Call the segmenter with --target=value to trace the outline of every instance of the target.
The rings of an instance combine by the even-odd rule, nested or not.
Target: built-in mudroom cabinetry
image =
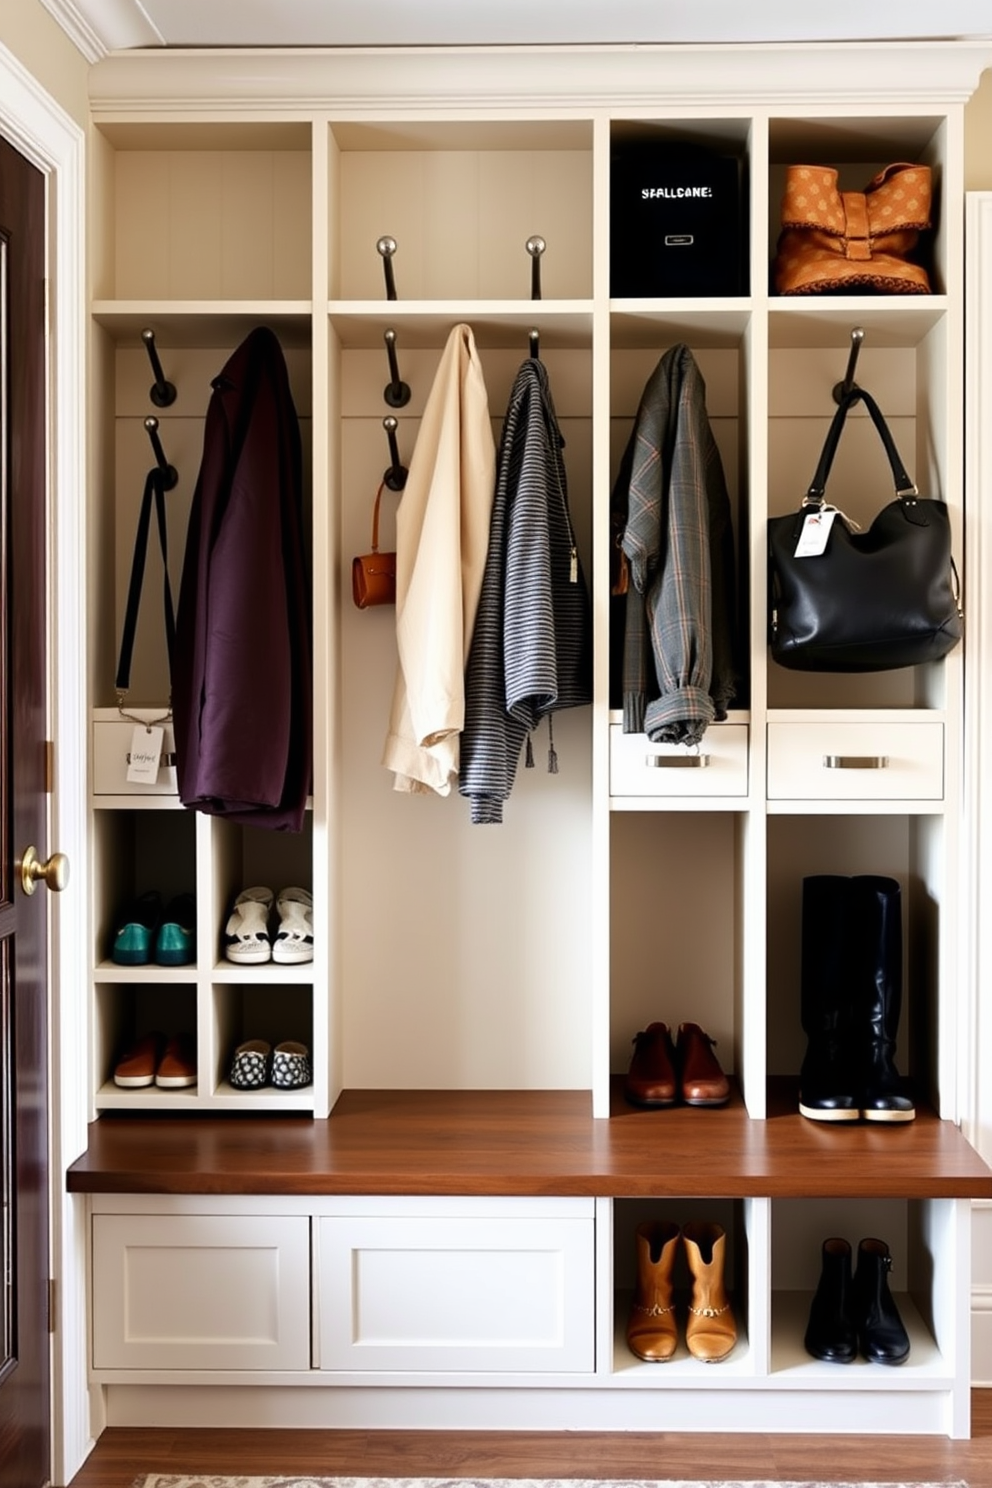
[[[964,647],[931,665],[860,674],[787,671],[768,656],[767,520],[800,506],[855,345],[857,382],[876,396],[920,492],[948,503],[958,564],[964,552],[962,109],[989,58],[973,44],[865,46],[117,54],[93,67],[91,136],[93,473],[89,501],[92,882],[90,1143],[67,1177],[91,1208],[91,1371],[111,1424],[243,1424],[292,1424],[969,1433],[970,1199],[992,1196],[992,1175],[961,1135],[969,1047],[963,784]],[[441,354],[456,324],[472,328],[497,441],[520,365],[539,353],[560,425],[577,562],[592,594],[593,703],[554,715],[554,771],[543,726],[496,823],[476,826],[463,796],[397,792],[381,762],[397,667],[395,610],[352,603],[351,559],[370,550],[373,504],[381,482],[379,548],[394,548],[398,466],[408,468]],[[313,791],[301,832],[273,832],[184,809],[166,756],[151,787],[126,779],[138,720],[167,712],[169,684],[161,617],[161,558],[152,546],[124,719],[113,682],[145,472],[161,455],[178,477],[167,495],[171,573],[177,587],[212,381],[254,325],[270,326],[283,347],[302,434],[313,653]],[[698,364],[731,504],[738,686],[728,714],[689,749],[625,732],[616,687],[611,494],[643,389],[665,351],[683,344]],[[897,1060],[917,1099],[914,1122],[823,1124],[798,1115],[802,880],[822,874],[894,878],[902,895],[903,1003]],[[779,295],[771,277],[788,166],[834,167],[849,192],[901,161],[930,168],[935,204],[923,247],[931,292]],[[617,294],[620,233],[610,187],[628,152],[698,146],[735,162],[740,226],[725,242],[741,270],[735,293]],[[680,1343],[670,1362],[644,1362],[625,1341],[639,1226],[650,1220],[721,1225],[737,1342],[725,1361],[705,1366]],[[826,1237],[883,1238],[912,1353],[901,1367],[820,1362],[803,1345]],[[723,1108],[636,1109],[622,1093],[635,1035],[653,1022],[701,1024],[733,1085]],[[241,966],[225,958],[223,932],[237,894],[255,885],[313,894],[313,961]],[[122,911],[144,892],[195,895],[196,953],[185,965],[118,965],[110,953]],[[892,495],[890,473],[869,418],[853,410],[827,494],[864,528]],[[113,1074],[124,1047],[153,1028],[193,1042],[195,1085],[120,1087]],[[313,1081],[293,1090],[231,1086],[233,1052],[248,1039],[306,1045]],[[150,344],[176,399],[159,407]]]

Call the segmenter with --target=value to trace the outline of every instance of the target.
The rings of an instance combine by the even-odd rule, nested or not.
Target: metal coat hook
[[[172,490],[178,482],[179,477],[176,468],[169,463],[166,457],[158,434],[159,422],[154,416],[147,416],[144,421],[144,427],[149,436],[158,466],[162,473],[163,489]]]
[[[843,381],[834,385],[832,392],[833,398],[838,404],[857,387],[854,377],[860,351],[865,335],[864,329],[860,327],[854,327],[851,331],[851,347],[847,367]]]
[[[393,491],[400,491],[405,487],[408,471],[401,463],[396,439],[397,421],[392,415],[385,417],[382,422],[387,435],[390,451],[391,463],[384,473],[383,480],[387,487]]]
[[[383,398],[389,407],[398,408],[405,406],[410,401],[411,393],[410,386],[400,379],[396,354],[396,332],[388,328],[384,333],[391,380],[384,389]]]
[[[539,335],[539,329],[533,328],[528,332],[530,347],[530,356],[533,358],[539,358],[540,354]]]
[[[155,345],[155,335],[153,330],[147,328],[141,331],[141,336],[150,360],[155,380],[149,395],[152,402],[156,407],[162,408],[170,406],[177,398],[176,386],[166,379]]]
[[[390,236],[383,236],[378,239],[376,246],[383,260],[383,267],[387,300],[393,301],[397,300],[397,295],[393,271],[392,258],[397,248],[396,240]]]
[[[528,238],[525,246],[532,259],[531,286],[531,300],[538,300],[542,299],[541,286],[541,273],[540,260],[546,248],[546,243],[542,236],[535,235]]]

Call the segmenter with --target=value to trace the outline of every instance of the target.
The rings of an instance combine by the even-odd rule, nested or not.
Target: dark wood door
[[[37,1488],[49,1479],[50,1444],[47,1025],[48,1021],[47,890],[27,895],[21,885],[20,862],[28,846],[47,856],[47,721],[45,241],[45,182],[42,174],[0,139],[0,613],[0,1090],[0,1157],[3,1199],[3,1294],[0,1315],[0,1488]]]

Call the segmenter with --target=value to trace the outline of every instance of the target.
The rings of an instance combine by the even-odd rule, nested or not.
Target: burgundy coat
[[[205,421],[203,454],[190,515],[178,608],[172,687],[179,793],[184,806],[264,828],[299,830],[311,784],[312,691],[309,588],[304,554],[300,432],[281,346],[271,329],[259,326],[236,349],[215,381]]]

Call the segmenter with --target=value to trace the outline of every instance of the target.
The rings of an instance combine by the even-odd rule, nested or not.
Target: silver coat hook
[[[527,238],[526,249],[532,260],[531,289],[531,300],[538,300],[542,299],[540,259],[546,248],[546,243],[543,237],[536,235]]]
[[[383,236],[378,239],[376,247],[382,258],[387,300],[397,300],[397,295],[392,262],[392,258],[397,248],[396,240],[390,236]]]

